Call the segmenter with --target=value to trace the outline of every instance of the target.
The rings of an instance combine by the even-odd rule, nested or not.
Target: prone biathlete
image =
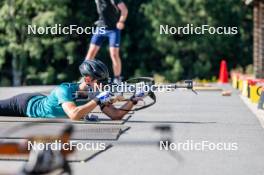
[[[66,116],[73,120],[79,120],[83,118],[94,109],[99,105],[102,111],[113,120],[120,120],[129,112],[125,110],[129,110],[133,108],[133,107],[142,96],[142,93],[136,93],[132,96],[130,101],[127,102],[120,108],[125,109],[121,110],[115,107],[111,104],[109,104],[111,97],[110,92],[105,91],[97,94],[89,101],[83,104],[78,104],[74,99],[73,95],[78,91],[83,91],[87,90],[87,87],[96,87],[94,86],[99,80],[104,80],[109,78],[109,73],[107,68],[105,64],[98,60],[85,60],[79,67],[80,72],[83,77],[84,81],[81,83],[64,83],[55,88],[48,96],[38,93],[28,93],[20,94],[8,99],[0,100],[0,116],[18,116],[22,117],[45,118],[62,118]]]

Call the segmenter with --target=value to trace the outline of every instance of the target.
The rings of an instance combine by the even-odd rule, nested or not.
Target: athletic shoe
[[[120,77],[115,77],[113,80],[113,84],[121,84],[122,82],[122,77],[118,76]]]

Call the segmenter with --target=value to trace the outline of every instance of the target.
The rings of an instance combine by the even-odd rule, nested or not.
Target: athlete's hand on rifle
[[[141,89],[141,90],[136,91],[135,94],[129,99],[134,103],[132,104],[136,104],[139,102],[137,101],[142,101],[144,97],[145,98],[148,94],[149,93],[145,91]]]
[[[95,99],[99,105],[103,105],[110,104],[111,103],[111,99],[112,95],[110,92],[106,91],[105,92],[101,92],[101,93],[97,95]]]

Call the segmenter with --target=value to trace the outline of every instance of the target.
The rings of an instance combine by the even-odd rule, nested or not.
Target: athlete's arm
[[[113,105],[109,105],[102,108],[102,111],[113,120],[120,120],[130,111],[123,111],[126,110],[131,110],[133,106],[134,106],[132,101],[130,101],[125,104],[119,109],[114,107]],[[120,110],[120,109],[124,109],[125,110]]]
[[[120,2],[117,6],[118,8],[121,12],[120,18],[118,22],[117,23],[116,27],[120,30],[123,30],[125,27],[125,22],[127,18],[128,14],[128,10],[124,2]]]
[[[62,103],[62,107],[64,111],[71,120],[79,120],[86,116],[89,112],[90,112],[97,106],[97,102],[93,100],[91,100],[91,101],[85,104],[80,106],[75,106],[77,105],[73,102],[68,102]]]
[[[120,4],[119,2],[117,6],[118,8],[121,12],[121,13],[120,17],[119,22],[123,22],[123,24],[126,20],[128,15],[128,10],[124,2],[120,2]]]
[[[119,120],[123,118],[129,111],[130,110],[132,109],[134,105],[138,103],[138,101],[140,101],[145,97],[149,94],[148,93],[143,91],[144,90],[141,90],[137,92],[130,98],[130,101],[129,101],[120,108],[119,109],[114,107],[113,105],[108,105],[101,108],[103,112],[107,115],[113,120]]]
[[[78,120],[84,117],[89,113],[98,105],[104,105],[110,103],[111,98],[111,94],[109,92],[105,91],[106,92],[102,92],[99,94],[92,100],[84,105],[78,106],[76,106],[76,104],[72,102],[66,102],[62,103],[62,107],[65,113],[73,120]]]

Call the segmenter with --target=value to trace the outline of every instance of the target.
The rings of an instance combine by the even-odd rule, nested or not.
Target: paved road
[[[260,175],[264,174],[264,168],[263,164],[264,158],[264,131],[256,118],[242,101],[235,91],[231,97],[222,97],[219,92],[200,92],[198,96],[188,91],[175,91],[174,93],[168,94],[158,94],[158,102],[155,106],[144,111],[137,112],[133,117],[126,125],[131,126],[130,130],[120,137],[119,142],[132,141],[156,141],[160,140],[160,134],[153,129],[154,126],[162,124],[169,124],[173,129],[173,142],[178,143],[189,141],[196,143],[207,141],[214,143],[237,143],[239,149],[235,151],[175,151],[171,154],[165,151],[160,151],[156,145],[144,145],[139,144],[131,146],[117,145],[87,163],[72,164],[75,174],[118,175],[116,174],[136,175],[154,174],[161,175],[181,174],[188,175],[219,175],[228,174],[232,175],[236,174],[243,175]],[[10,162],[0,162],[0,169],[12,169],[21,167],[22,163]],[[183,161],[178,161],[180,156]]]

